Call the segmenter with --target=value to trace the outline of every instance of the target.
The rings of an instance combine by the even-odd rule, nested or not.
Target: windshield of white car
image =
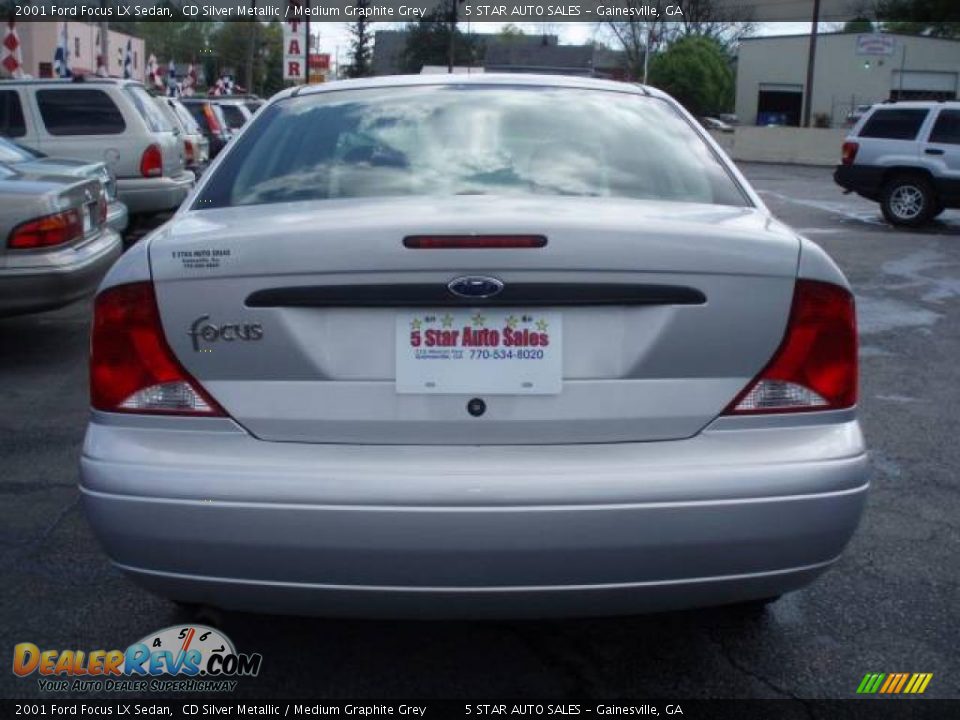
[[[749,203],[743,191],[692,124],[667,101],[634,93],[558,87],[443,84],[324,92],[289,98],[263,108],[208,181],[194,206],[198,209],[304,200],[472,194],[610,197],[743,206]]]

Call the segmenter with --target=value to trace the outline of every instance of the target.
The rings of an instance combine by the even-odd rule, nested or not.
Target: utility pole
[[[455,39],[456,27],[458,19],[458,0],[450,0],[451,7],[450,20],[450,27],[448,49],[448,74],[452,74],[454,70],[455,56]]]
[[[311,44],[310,16],[311,0],[306,0],[305,5],[306,10],[305,14],[306,44],[304,60],[305,60],[304,77],[304,84],[310,84],[310,66]]]
[[[255,40],[257,32],[256,7],[256,0],[251,0],[250,5],[252,18],[253,18],[248,41],[246,71],[245,85],[248,93],[253,94],[253,81],[254,75],[253,70],[254,58]]]
[[[809,47],[806,81],[802,125],[804,127],[810,127],[812,107],[815,64],[820,8],[820,0],[814,0]]]
[[[110,75],[109,68],[109,57],[108,53],[109,49],[109,23],[104,21],[99,23],[100,29],[100,47],[99,51],[102,58],[102,61],[108,77]]]

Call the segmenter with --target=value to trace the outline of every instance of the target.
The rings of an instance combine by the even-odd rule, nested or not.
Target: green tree
[[[456,25],[445,20],[441,11],[435,10],[426,16],[423,20],[407,25],[407,42],[400,58],[401,69],[409,73],[419,73],[424,65],[438,65],[446,67],[448,63],[448,52],[451,30],[454,35],[454,65],[474,66],[482,57],[483,47],[482,40],[476,36],[462,33]]]
[[[366,77],[372,74],[372,35],[369,23],[362,12],[371,5],[369,0],[356,0],[355,5],[358,11],[357,15],[358,19],[350,25],[350,40],[349,63],[346,67],[346,75],[350,78]]]
[[[877,7],[877,17],[881,20],[883,29],[892,32],[912,33],[938,37],[960,37],[960,4],[955,0],[880,0]]]
[[[649,70],[649,79],[651,84],[671,94],[693,114],[699,116],[714,114],[727,111],[733,106],[734,78],[729,57],[718,40],[704,37],[691,36],[679,39],[672,43],[667,50],[652,59]]]
[[[862,17],[858,17],[846,22],[843,27],[843,32],[848,33],[870,33],[874,31],[874,23],[867,18]]]

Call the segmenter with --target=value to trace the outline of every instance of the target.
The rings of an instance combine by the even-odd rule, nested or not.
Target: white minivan
[[[124,79],[79,77],[65,80],[17,80],[0,82],[0,132],[22,144],[51,156],[105,161],[116,178],[119,198],[128,208],[131,215],[145,215],[176,209],[194,185],[194,173],[185,169],[184,147],[179,133],[155,104],[141,83]]]

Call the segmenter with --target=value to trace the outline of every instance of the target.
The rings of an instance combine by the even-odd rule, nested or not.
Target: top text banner
[[[370,0],[362,6],[352,0],[303,0],[299,3],[288,0],[202,0],[198,2],[154,0],[49,0],[33,2],[0,0],[0,12],[13,6],[13,19],[20,22],[62,20],[94,21],[139,20],[169,21],[174,20],[288,20],[299,18],[313,22],[351,22],[364,17],[369,21],[406,22],[435,18],[449,19],[452,0]],[[457,3],[458,20],[473,22],[599,22],[622,21],[671,21],[696,20],[696,12],[685,12],[685,0],[581,0],[577,2],[485,2],[465,0]],[[762,22],[811,20],[814,0],[792,0],[788,3],[738,0],[715,0],[715,6],[723,9],[724,19]],[[820,21],[851,20],[850,0],[821,0]]]

